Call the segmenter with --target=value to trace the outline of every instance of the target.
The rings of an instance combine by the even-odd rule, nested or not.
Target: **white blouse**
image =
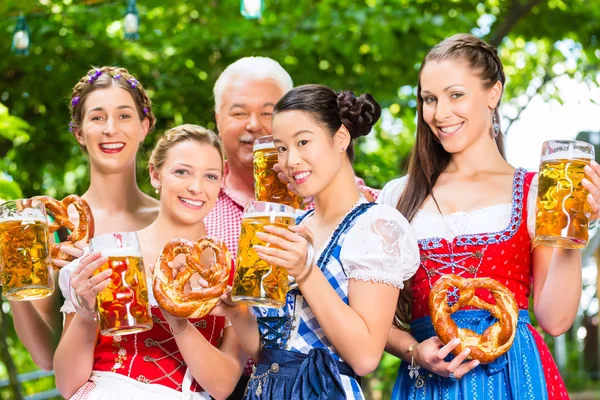
[[[512,204],[506,203],[491,206],[469,212],[459,211],[451,214],[443,215],[420,210],[412,220],[411,225],[418,240],[434,237],[438,237],[453,240],[457,235],[477,234],[502,231],[510,224]],[[408,181],[408,176],[392,180],[386,184],[378,197],[377,202],[395,207]],[[536,202],[538,183],[537,173],[531,183],[528,195],[527,208],[527,227],[529,235],[533,239],[535,228]]]
[[[420,261],[417,240],[407,220],[394,208],[384,205],[374,205],[358,218],[354,225],[339,242],[341,244],[340,261],[346,271],[349,279],[385,283],[401,289],[403,288],[403,282],[413,276],[417,269]]]

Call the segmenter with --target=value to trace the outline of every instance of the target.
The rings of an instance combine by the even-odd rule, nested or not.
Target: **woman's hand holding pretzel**
[[[181,318],[173,315],[167,311],[158,303],[158,307],[167,323],[170,325],[173,331],[178,332],[182,331],[187,323],[187,318]],[[168,262],[169,267],[175,269],[179,269],[185,262],[185,258],[177,258],[172,261]],[[149,264],[148,267],[150,271],[150,276],[154,276],[154,272],[155,264]],[[208,286],[205,280],[203,286]],[[150,290],[154,290],[151,287]],[[199,283],[202,285],[202,282]]]
[[[238,314],[248,308],[243,304],[232,301],[231,294],[232,289],[231,286],[227,286],[226,290],[221,296],[217,304],[210,314],[216,316],[222,316],[231,319],[235,318]]]
[[[452,373],[454,378],[459,379],[470,371],[478,366],[480,362],[476,360],[466,361],[469,354],[468,348],[461,353],[448,363],[445,359],[460,343],[460,339],[455,339],[444,345],[436,335],[418,344],[413,351],[413,355],[415,362],[423,368],[438,375],[448,378]]]
[[[296,279],[305,271],[305,267],[309,253],[309,246],[312,246],[313,238],[313,233],[305,225],[289,226],[289,229],[268,225],[263,228],[268,233],[262,232],[257,232],[257,237],[268,244],[266,246],[254,245],[253,247],[260,258],[271,264],[279,266],[286,269],[290,275]]]
[[[64,243],[59,246],[60,253],[71,257],[77,259],[83,257],[84,253],[83,249],[89,245],[87,241],[82,240],[76,242],[72,244]],[[71,262],[63,259],[56,258],[51,260],[58,268],[62,268]]]

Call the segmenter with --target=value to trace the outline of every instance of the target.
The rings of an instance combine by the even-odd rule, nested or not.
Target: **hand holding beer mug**
[[[287,182],[283,182],[278,176],[278,173],[273,168],[278,161],[278,156],[274,145],[272,136],[264,136],[255,140],[253,150],[254,180],[255,178],[255,197],[257,201],[264,201],[278,203],[287,205],[296,209],[304,209],[303,199],[299,196],[288,189]]]
[[[54,284],[52,274],[51,260],[49,256],[48,229],[45,207],[40,201],[28,199],[8,201],[0,205],[0,263],[2,270],[2,292],[8,300],[29,300],[40,299],[51,295],[54,291]]]
[[[291,231],[295,224],[295,209],[281,204],[253,201],[246,204],[243,217],[236,266],[236,270],[231,296],[233,301],[256,306],[278,308],[285,305],[287,292],[290,288],[288,269],[295,271],[288,261],[284,261],[274,256],[269,259],[273,252],[287,251],[288,239],[292,238],[305,248],[298,251],[307,255],[312,249],[306,238]],[[279,247],[279,243],[284,244],[286,248]],[[312,262],[314,257],[308,255]]]
[[[90,244],[92,252],[100,252],[108,259],[105,263],[93,272],[94,277],[108,270],[112,271],[109,285],[97,294],[97,311],[102,335],[109,336],[136,333],[152,329],[152,318],[148,298],[148,286],[138,237],[135,232],[108,234],[92,239]]]
[[[536,224],[534,244],[574,249],[585,248],[588,242],[588,227],[592,210],[588,199],[589,191],[582,182],[586,176],[585,169],[594,158],[594,146],[580,141],[554,140],[545,142],[542,148],[536,212]]]

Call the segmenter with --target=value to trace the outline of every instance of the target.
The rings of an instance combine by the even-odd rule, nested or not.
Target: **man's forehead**
[[[281,87],[275,80],[267,78],[268,79],[237,79],[233,78],[224,89],[223,94],[223,106],[231,107],[230,103],[242,103],[246,102],[259,103],[275,103],[283,96],[284,91]]]

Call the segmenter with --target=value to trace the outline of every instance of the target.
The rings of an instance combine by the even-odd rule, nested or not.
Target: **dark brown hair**
[[[406,217],[409,222],[413,219],[427,197],[433,195],[432,190],[442,172],[446,169],[450,160],[450,153],[446,152],[423,118],[423,100],[420,95],[421,89],[420,77],[424,67],[430,61],[453,60],[462,61],[476,74],[480,77],[483,85],[487,90],[500,81],[504,88],[505,76],[502,63],[495,48],[478,38],[469,34],[456,34],[444,40],[429,51],[421,65],[417,90],[417,110],[418,116],[416,142],[409,159],[407,184],[397,204],[397,209]],[[396,315],[395,324],[405,330],[411,319],[410,309],[411,299],[410,281],[407,281],[399,299]],[[500,131],[495,140],[501,155],[505,158],[503,139]],[[498,120],[500,100],[494,111]]]
[[[342,91],[338,93],[326,86],[313,84],[297,86],[285,94],[274,107],[274,114],[293,110],[306,112],[314,121],[326,127],[332,137],[338,131],[343,124],[349,131],[352,141],[346,150],[349,160],[354,161],[354,151],[352,140],[362,136],[368,135],[381,115],[381,107],[368,92],[357,97],[351,91]]]

